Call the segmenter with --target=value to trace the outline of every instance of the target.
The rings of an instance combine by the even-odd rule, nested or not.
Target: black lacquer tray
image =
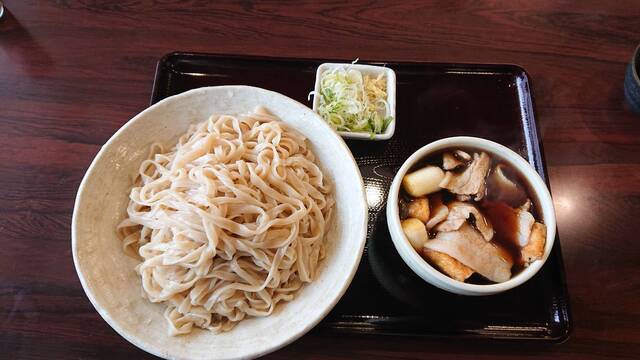
[[[318,327],[320,331],[336,331],[364,333],[466,338],[538,340],[560,342],[567,338],[572,326],[559,238],[555,242],[551,256],[538,274],[526,284],[502,294],[482,297],[470,297],[454,295],[427,284],[408,268],[394,249],[387,228],[384,210],[388,188],[396,171],[407,157],[420,147],[439,138],[460,135],[479,136],[506,145],[527,159],[546,180],[546,170],[535,118],[530,80],[524,69],[513,65],[362,62],[360,63],[384,64],[394,70],[397,77],[396,130],[392,140],[377,142],[352,140],[347,142],[359,165],[365,184],[370,215],[366,248],[357,273],[349,289],[335,308]],[[261,87],[281,93],[312,107],[306,96],[314,87],[316,67],[329,60],[284,59],[184,53],[171,53],[158,62],[151,103],[194,88],[205,86],[243,84]]]

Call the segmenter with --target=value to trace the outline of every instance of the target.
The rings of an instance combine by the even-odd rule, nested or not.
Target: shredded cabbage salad
[[[360,132],[368,132],[372,138],[375,134],[382,134],[393,119],[390,115],[389,105],[387,99],[386,79],[383,73],[374,78],[368,75],[364,75],[359,71],[345,66],[326,71],[321,76],[319,93],[311,92],[316,96],[320,96],[319,106],[316,111],[337,131]]]

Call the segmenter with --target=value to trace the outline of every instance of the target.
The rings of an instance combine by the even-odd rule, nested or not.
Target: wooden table
[[[125,122],[148,105],[155,65],[160,56],[175,50],[310,58],[323,58],[516,63],[526,68],[533,79],[538,115],[556,208],[574,319],[574,331],[569,340],[560,345],[464,342],[415,338],[323,335],[314,332],[270,356],[274,358],[402,358],[425,357],[465,359],[528,356],[571,359],[602,358],[640,358],[640,248],[638,222],[640,211],[640,116],[630,114],[624,103],[622,86],[625,66],[640,38],[640,3],[636,1],[456,1],[344,4],[343,0],[320,5],[312,1],[300,3],[250,2],[208,4],[204,1],[78,1],[7,0],[7,13],[0,24],[0,358],[143,358],[147,355],[116,334],[100,317],[85,296],[73,267],[70,245],[70,227],[74,197],[83,174],[102,144]]]

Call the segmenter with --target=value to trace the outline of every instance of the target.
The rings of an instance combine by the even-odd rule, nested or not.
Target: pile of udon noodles
[[[229,330],[247,316],[261,317],[270,315],[278,303],[292,300],[297,290],[316,276],[319,261],[324,257],[324,239],[334,204],[331,186],[318,166],[305,138],[259,107],[255,113],[245,116],[213,116],[206,121],[194,126],[166,153],[160,145],[152,146],[149,158],[143,161],[131,192],[127,218],[118,227],[125,251],[142,260],[136,269],[142,279],[143,295],[152,302],[167,304],[165,316],[169,323],[170,335],[191,333],[193,326],[219,332]]]

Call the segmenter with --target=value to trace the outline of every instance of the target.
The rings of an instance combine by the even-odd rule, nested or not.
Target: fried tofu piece
[[[416,218],[423,222],[423,223],[427,223],[430,217],[430,213],[429,202],[427,198],[423,197],[424,198],[417,198],[412,200],[408,205],[407,211],[409,217]]]
[[[535,222],[532,227],[531,233],[527,244],[522,249],[522,257],[526,264],[528,265],[536,260],[542,259],[544,252],[547,234],[546,225],[536,222]]]
[[[423,250],[423,254],[427,259],[431,263],[438,267],[443,272],[450,277],[456,280],[463,282],[475,272],[454,258],[444,253],[425,248]]]

